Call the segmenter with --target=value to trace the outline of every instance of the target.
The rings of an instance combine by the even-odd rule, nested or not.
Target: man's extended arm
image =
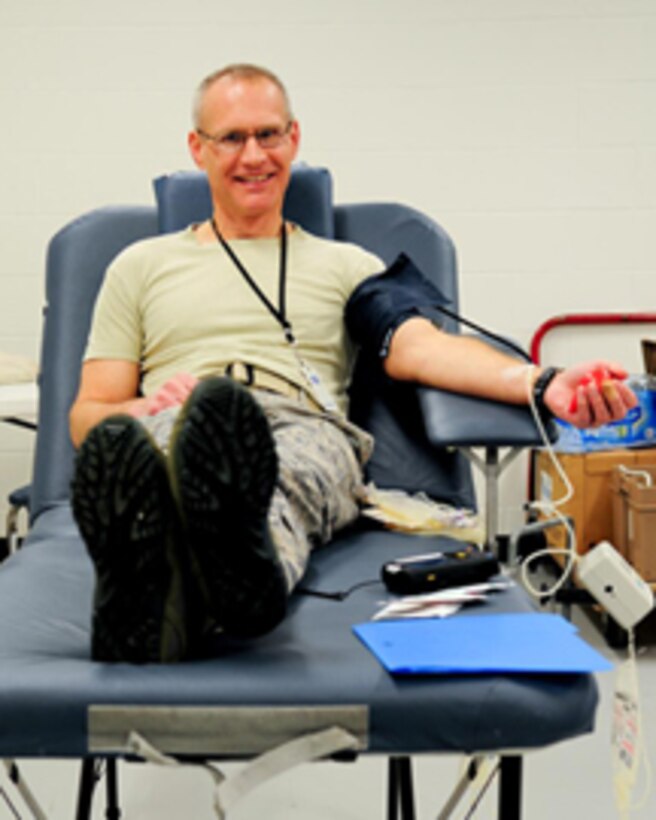
[[[388,375],[394,378],[512,403],[527,404],[529,392],[540,371],[537,367],[530,374],[526,365],[477,339],[445,333],[423,317],[413,317],[404,322],[394,333],[385,363],[385,369]],[[620,366],[605,362],[589,362],[562,371],[550,382],[544,397],[545,404],[556,416],[579,427],[595,426],[623,418],[631,407],[637,404],[635,396],[623,382],[627,375]],[[597,366],[605,367],[616,388],[606,396],[593,380],[588,385],[580,385],[581,380]]]

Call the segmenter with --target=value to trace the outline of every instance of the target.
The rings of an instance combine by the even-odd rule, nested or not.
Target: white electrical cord
[[[560,499],[549,501],[533,501],[528,504],[529,508],[537,512],[542,512],[548,519],[556,519],[564,526],[569,536],[567,548],[545,548],[534,553],[521,564],[521,575],[523,584],[532,595],[539,598],[550,597],[564,585],[571,575],[578,559],[576,548],[576,534],[570,523],[558,509],[572,498],[574,490],[570,480],[559,461],[552,446],[535,403],[533,392],[533,381],[532,376],[535,369],[535,365],[528,365],[526,371],[526,379],[528,403],[545,449],[565,489],[565,493]],[[529,566],[538,559],[547,556],[552,556],[558,554],[566,556],[566,562],[561,576],[548,589],[538,589],[531,581],[528,574]]]
[[[653,482],[651,474],[648,471],[644,470],[633,469],[621,464],[617,466],[619,470],[626,475],[644,479],[644,488],[650,488]]]
[[[615,689],[614,722],[612,744],[614,752],[614,787],[616,804],[622,820],[626,820],[632,812],[644,806],[651,792],[652,782],[651,764],[646,748],[643,723],[641,715],[634,628],[628,631],[628,656],[626,662],[620,667]],[[534,401],[532,376],[535,366],[529,365],[527,369],[527,388],[528,402],[537,427],[549,457],[566,491],[561,498],[550,502],[534,501],[529,504],[530,508],[560,521],[569,533],[569,547],[565,549],[547,548],[534,553],[522,563],[522,580],[527,589],[537,597],[550,597],[568,580],[579,558],[576,549],[576,537],[573,528],[558,508],[571,499],[574,492],[573,486],[557,457],[550,442]],[[528,565],[539,557],[566,554],[567,562],[560,578],[548,590],[537,589],[528,578]],[[642,797],[636,802],[632,802],[632,794],[641,764],[644,770],[645,778]],[[623,473],[643,479],[647,488],[652,486],[652,475],[646,471],[619,466]]]

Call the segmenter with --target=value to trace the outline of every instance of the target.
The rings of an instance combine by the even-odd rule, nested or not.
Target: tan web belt
[[[236,381],[248,387],[270,391],[294,399],[304,406],[321,413],[323,409],[317,401],[312,397],[308,391],[294,384],[286,379],[271,372],[247,363],[233,362],[226,367],[225,374]]]

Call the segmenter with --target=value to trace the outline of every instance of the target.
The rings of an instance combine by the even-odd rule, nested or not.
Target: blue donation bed
[[[0,565],[0,756],[7,758],[79,758],[83,761],[77,817],[90,817],[95,760],[106,759],[111,773],[115,759],[134,754],[134,732],[162,752],[188,759],[248,759],[303,737],[319,737],[336,727],[340,730],[319,756],[374,754],[389,757],[388,817],[414,817],[410,757],[417,753],[499,753],[501,760],[500,816],[507,820],[520,816],[521,752],[560,742],[593,730],[598,691],[592,674],[504,674],[391,677],[352,632],[353,625],[369,620],[386,594],[379,578],[381,564],[393,558],[444,547],[440,538],[421,539],[360,524],[315,553],[302,587],[321,593],[352,592],[341,596],[294,594],[288,618],[270,634],[257,640],[217,643],[215,656],[176,665],[138,666],[92,662],[89,657],[93,570],[71,515],[68,498],[73,451],[67,432],[67,413],[75,392],[92,306],[107,263],[128,243],[205,218],[211,206],[203,177],[184,172],[157,181],[157,207],[102,208],[75,221],[55,235],[48,252],[46,305],[40,380],[40,411],[30,509],[32,525],[22,549]],[[458,398],[390,383],[363,361],[357,369],[353,399],[353,417],[373,431],[378,442],[368,476],[379,486],[419,490],[459,505],[474,505],[469,463],[460,451],[445,450],[431,412]],[[286,208],[288,217],[321,234],[360,243],[390,263],[403,249],[439,286],[457,307],[456,259],[452,243],[442,229],[412,209],[394,204],[333,206],[329,173],[301,166],[295,169]],[[466,437],[467,411],[461,409],[453,444],[523,446],[537,442],[524,409],[502,407],[502,423],[494,423],[495,404],[474,402],[472,415],[486,418],[482,433]],[[532,603],[519,588],[511,588],[490,598],[485,612],[532,612]],[[107,800],[117,801],[113,778]]]

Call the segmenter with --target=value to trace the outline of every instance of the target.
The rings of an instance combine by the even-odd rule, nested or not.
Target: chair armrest
[[[417,391],[427,437],[431,444],[438,447],[501,447],[508,446],[521,448],[538,446],[543,443],[530,409],[526,406],[503,403],[481,398],[463,395],[436,388],[418,387]],[[557,439],[556,423],[550,422],[545,427],[551,442]]]
[[[418,399],[424,421],[426,435],[431,444],[440,447],[504,447],[523,448],[540,446],[544,443],[529,407],[461,394],[437,388],[417,387]],[[488,337],[477,333],[472,336],[492,347],[515,357],[521,348],[513,339],[506,339],[501,336]],[[544,427],[550,442],[554,442],[559,437],[556,423],[550,420]],[[526,364],[523,359],[518,358],[518,362]]]

